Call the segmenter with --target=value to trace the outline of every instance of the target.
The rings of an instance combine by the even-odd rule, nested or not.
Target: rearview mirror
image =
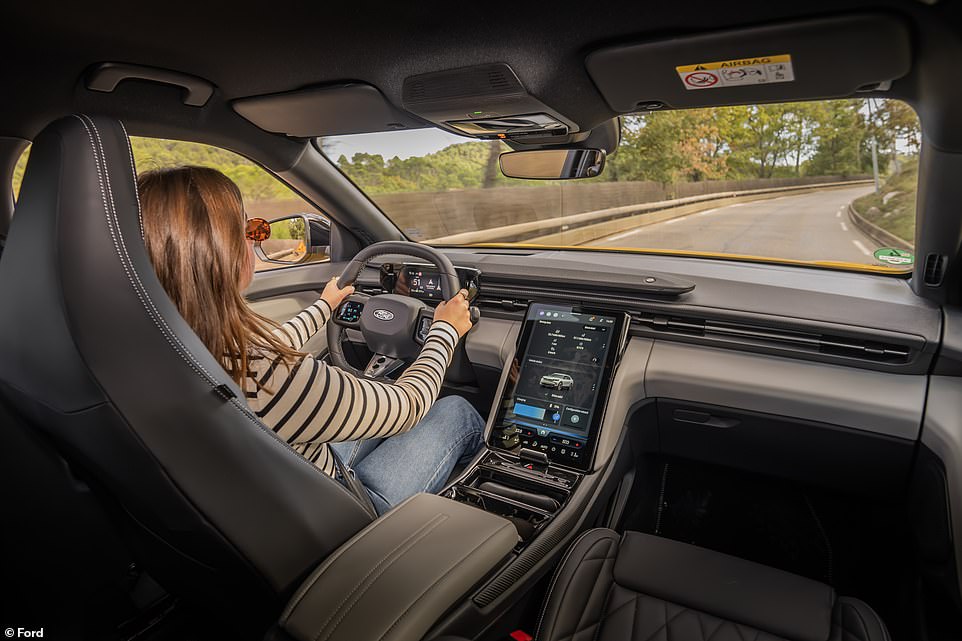
[[[316,261],[327,260],[329,256],[331,232],[330,223],[325,217],[311,213],[306,213],[286,216],[269,220],[271,233],[269,239],[254,243],[255,256],[261,261],[276,264],[292,265]]]
[[[554,180],[588,178],[600,175],[605,165],[605,152],[599,149],[579,149],[558,149],[519,151],[500,154],[500,164],[502,173],[507,177],[527,179]]]

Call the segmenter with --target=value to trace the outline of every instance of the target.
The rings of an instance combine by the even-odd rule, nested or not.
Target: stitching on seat
[[[590,592],[586,600],[586,604],[590,601],[594,594],[605,568],[605,564],[610,558],[606,553],[610,551],[610,547],[602,558],[587,559],[583,559],[579,566],[582,568],[589,562],[601,562],[601,566],[592,583]],[[586,608],[578,615],[578,619],[575,625],[575,630],[581,629],[582,621],[586,613]],[[607,597],[601,611],[601,616],[597,622],[599,625],[604,620],[605,612],[605,607],[607,603]],[[607,592],[610,593],[612,587],[609,584]],[[583,629],[587,630],[590,625]]]
[[[108,230],[124,271],[136,295],[152,320],[168,343],[187,365],[215,391],[220,383],[199,363],[171,329],[150,299],[146,289],[133,268],[133,264],[127,252],[115,207],[111,211],[114,201],[100,136],[95,123],[89,116],[73,114],[86,130],[97,172]],[[231,399],[230,403],[245,417],[262,431],[272,436],[274,445],[287,453],[319,474],[330,477],[297,453],[275,433],[250,414],[249,409],[242,405],[238,399]],[[339,488],[359,506],[363,508],[360,500],[344,487],[335,481],[334,485]],[[96,134],[100,147],[95,143],[91,128]],[[108,205],[108,191],[110,195],[110,204]],[[128,153],[130,153],[130,146],[128,141]],[[138,216],[140,214],[138,198]],[[133,186],[136,193],[136,183]]]
[[[663,603],[664,615],[665,619],[664,623],[645,639],[644,641],[651,641],[661,630],[665,629],[673,622],[682,615],[689,611],[689,609],[681,606],[679,612],[668,618],[668,602],[663,600],[659,599]]]
[[[123,131],[128,150],[132,178],[136,181],[137,174],[134,162],[133,154],[130,137],[123,122],[124,121],[118,121]],[[142,209],[139,196],[139,190],[135,185],[134,193],[137,204],[138,215],[140,226],[141,236],[142,240],[145,240],[145,234],[143,222]]]
[[[864,619],[858,607],[851,603],[847,602],[843,605],[852,610],[861,627],[861,633],[858,634],[859,638],[859,641],[869,641],[868,629]],[[840,628],[848,634],[856,634],[851,630],[846,628],[845,623],[845,618],[843,615]],[[888,638],[887,630],[883,624],[881,629],[886,639]],[[875,615],[878,618],[877,612]]]
[[[725,621],[720,619],[718,624],[711,634],[705,637],[704,633],[703,622],[701,617],[697,617],[699,624],[700,631],[702,632],[702,636],[705,641],[709,641],[721,630],[725,623]]]
[[[386,637],[411,611],[416,604],[433,588],[440,583],[454,570],[462,563],[471,556],[479,549],[501,532],[507,530],[511,530],[516,532],[514,525],[508,522],[501,526],[453,564],[427,588],[421,592],[401,615],[399,615],[383,634],[377,639],[380,641]]]
[[[550,585],[539,620],[536,635],[536,639],[542,640],[541,632],[546,612],[550,603],[553,592],[556,586],[557,581],[570,556],[586,536],[593,532],[597,532],[597,529],[591,529],[586,531],[576,538],[565,553],[552,578]]]
[[[630,604],[635,604],[636,606],[640,595],[636,595],[631,599],[626,601],[610,612],[604,612],[601,618],[597,621],[580,628],[577,625],[574,632],[563,638],[572,639],[594,626],[597,626],[597,630],[594,638],[598,636],[605,620],[611,615],[613,615],[623,609]],[[606,598],[606,607],[608,601]],[[611,592],[609,589],[609,597]]]
[[[318,634],[313,638],[317,641],[336,615],[340,614],[328,633],[324,638],[325,640],[331,636],[341,622],[351,611],[381,575],[389,569],[405,552],[409,550],[449,518],[447,514],[438,514],[413,533],[387,554],[363,577],[338,605],[325,622],[321,625]],[[347,609],[342,612],[340,611],[370,577],[371,579],[367,586],[360,592]],[[407,546],[403,551],[381,570],[381,566],[400,549]]]
[[[603,628],[603,624],[607,617],[607,611],[615,586],[614,581],[609,586],[607,592],[602,608],[602,614],[598,621],[593,638],[593,641],[597,641]]]

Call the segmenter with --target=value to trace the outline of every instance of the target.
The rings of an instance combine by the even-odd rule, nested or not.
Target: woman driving
[[[458,341],[471,327],[466,290],[437,306],[432,324],[419,356],[393,384],[358,378],[300,351],[309,338],[322,330],[341,301],[355,290],[350,286],[340,289],[332,278],[317,301],[281,326],[251,310],[242,293],[252,281],[254,270],[253,237],[245,238],[246,219],[240,189],[217,169],[189,166],[145,172],[138,180],[146,247],[158,278],[179,311],[211,353],[219,357],[226,371],[246,394],[249,405],[259,418],[318,468],[335,477],[341,465],[363,485],[379,515],[415,493],[440,491],[455,465],[472,457],[482,445],[483,419],[463,397],[448,397],[435,402]]]

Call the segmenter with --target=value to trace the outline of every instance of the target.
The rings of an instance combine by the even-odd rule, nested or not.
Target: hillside
[[[900,171],[888,177],[881,186],[880,194],[873,193],[855,200],[853,206],[859,214],[874,224],[911,243],[914,242],[916,215],[916,202],[918,178],[918,158],[905,161],[902,165]]]

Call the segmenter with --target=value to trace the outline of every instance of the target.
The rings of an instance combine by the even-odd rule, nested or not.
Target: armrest
[[[418,494],[398,506],[370,525],[336,551],[315,570],[294,596],[281,616],[280,625],[288,634],[301,641],[393,641],[420,639],[449,608],[459,601],[509,553],[518,540],[517,530],[509,521],[471,506],[434,495]]]

